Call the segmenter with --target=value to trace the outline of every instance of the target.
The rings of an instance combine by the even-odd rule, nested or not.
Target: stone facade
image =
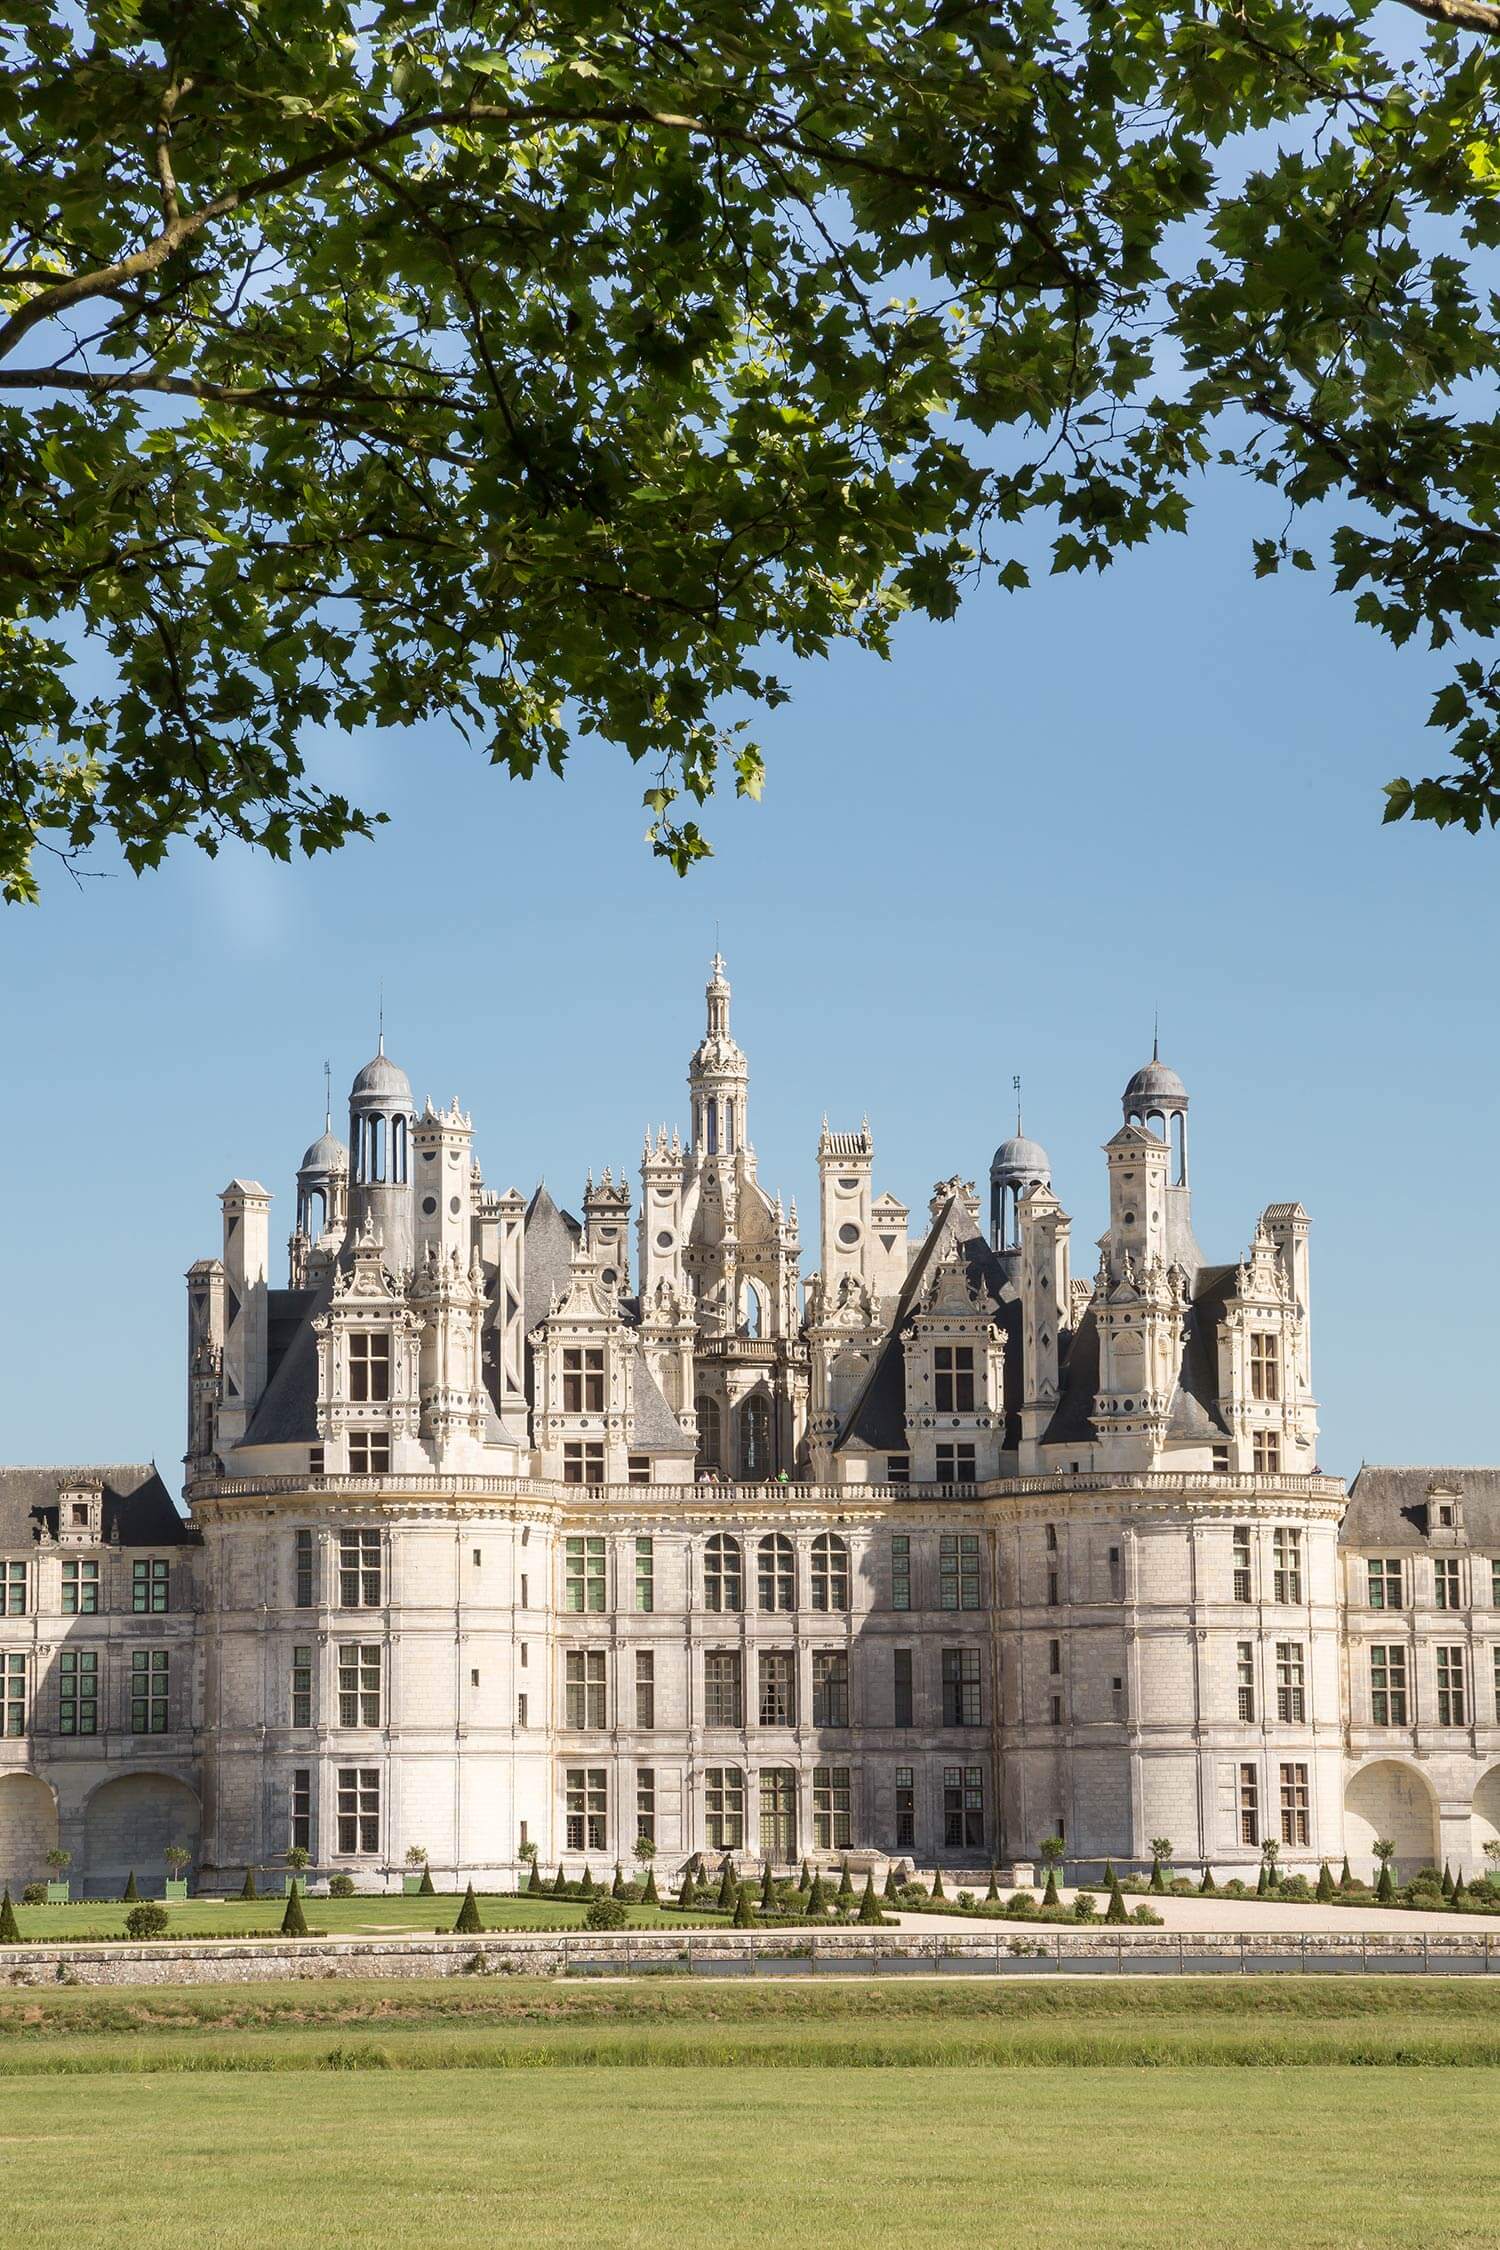
[[[0,1876],[25,1881],[59,1840],[84,1887],[107,1890],[181,1841],[211,1886],[304,1845],[315,1865],[383,1885],[417,1846],[443,1871],[509,1882],[529,1844],[547,1861],[627,1862],[644,1836],[668,1870],[695,1849],[777,1862],[864,1852],[981,1869],[1063,1836],[1070,1862],[1141,1863],[1164,1834],[1182,1861],[1253,1873],[1268,1838],[1295,1867],[1395,1838],[1400,1862],[1475,1866],[1500,1826],[1500,1472],[1363,1471],[1352,1492],[1317,1470],[1306,1212],[1270,1203],[1237,1260],[1206,1263],[1192,1229],[1187,1090],[1156,1056],[1130,1079],[1104,1153],[1109,1216],[1091,1279],[1073,1276],[1069,1225],[1043,1149],[1017,1129],[990,1165],[989,1215],[962,1172],[937,1183],[923,1225],[876,1183],[870,1126],[820,1133],[819,1269],[802,1280],[798,1211],[760,1185],[750,1132],[749,1067],[730,1030],[730,986],[716,958],[688,1078],[689,1130],[647,1133],[639,1201],[606,1169],[573,1217],[546,1195],[488,1189],[461,1106],[422,1109],[383,1046],[352,1087],[348,1148],[326,1126],[299,1166],[286,1288],[271,1286],[269,1193],[238,1177],[223,1194],[221,1252],[189,1269],[186,1518],[151,1468],[0,1471],[0,1661],[8,1691],[0,1750]]]

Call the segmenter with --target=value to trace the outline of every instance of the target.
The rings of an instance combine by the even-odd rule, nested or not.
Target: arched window
[[[722,1464],[721,1412],[718,1401],[709,1395],[700,1395],[694,1400],[698,1429],[698,1459],[700,1467],[706,1469],[718,1469]]]
[[[707,1105],[706,1115],[707,1135],[706,1152],[711,1156],[718,1152],[718,1103],[711,1099]]]
[[[1184,1112],[1176,1111],[1171,1118],[1172,1176],[1174,1186],[1183,1186],[1187,1184],[1186,1137],[1186,1118]]]
[[[762,1480],[769,1476],[771,1453],[771,1424],[769,1399],[762,1393],[757,1393],[745,1400],[739,1412],[740,1474],[745,1479]]]
[[[378,1114],[367,1119],[368,1144],[367,1148],[368,1160],[367,1179],[373,1183],[382,1183],[385,1179],[386,1137],[386,1120]]]
[[[742,1286],[740,1318],[741,1333],[748,1337],[758,1338],[762,1335],[763,1319],[763,1306],[761,1293],[754,1283],[748,1281]]]
[[[795,1557],[791,1540],[783,1534],[772,1534],[761,1539],[758,1551],[758,1590],[759,1608],[763,1611],[792,1611],[796,1608]]]
[[[743,1607],[743,1579],[741,1550],[738,1541],[728,1534],[715,1534],[706,1543],[704,1559],[704,1606],[708,1611],[739,1612]]]
[[[735,1145],[735,1126],[733,1101],[725,1104],[725,1153],[734,1153]]]
[[[848,1611],[850,1604],[850,1574],[848,1549],[843,1539],[836,1534],[822,1533],[813,1541],[811,1581],[813,1609],[827,1611]]]
[[[396,1115],[391,1122],[392,1181],[396,1184],[405,1184],[407,1180],[407,1122],[404,1116]]]

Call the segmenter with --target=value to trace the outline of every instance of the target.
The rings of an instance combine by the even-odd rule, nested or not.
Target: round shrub
[[[128,1938],[137,1941],[160,1939],[168,1934],[169,1916],[166,1907],[159,1902],[147,1901],[132,1907],[125,1917],[125,1931]]]
[[[355,1885],[352,1876],[345,1872],[336,1872],[329,1877],[328,1892],[330,1898],[347,1898],[354,1895]]]
[[[46,1902],[46,1886],[41,1883],[31,1883],[24,1886],[21,1893],[21,1904],[26,1905],[40,1905]]]
[[[593,1930],[613,1930],[623,1928],[627,1920],[627,1908],[625,1902],[606,1893],[595,1897],[590,1901],[584,1918],[585,1926]]]
[[[1092,1921],[1097,1916],[1097,1898],[1093,1893],[1086,1891],[1079,1891],[1075,1896],[1073,1904],[1073,1912],[1076,1919],[1081,1922]]]

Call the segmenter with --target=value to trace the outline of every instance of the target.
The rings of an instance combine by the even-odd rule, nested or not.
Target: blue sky
[[[4,912],[8,1139],[0,1456],[15,1461],[156,1457],[173,1479],[183,1445],[183,1269],[218,1246],[217,1192],[238,1172],[273,1190],[273,1244],[285,1242],[296,1158],[321,1126],[323,1058],[332,1062],[336,1107],[373,1045],[383,984],[388,1046],[424,1094],[470,1107],[487,1181],[576,1198],[586,1166],[637,1162],[645,1122],[678,1121],[717,922],[734,989],[734,1027],[751,1060],[751,1126],[764,1182],[800,1199],[804,1240],[815,1249],[817,1126],[872,1120],[877,1181],[923,1213],[933,1181],[958,1169],[980,1180],[1013,1115],[1012,1074],[1023,1074],[1027,1130],[1046,1143],[1084,1273],[1106,1209],[1101,1146],[1160,1004],[1162,1051],[1190,1085],[1196,1230],[1210,1260],[1238,1254],[1265,1202],[1300,1197],[1313,1216],[1314,1366],[1326,1468],[1352,1473],[1362,1458],[1456,1462],[1496,1457],[1487,1414],[1495,1336],[1485,1282],[1500,1247],[1492,1186],[1498,1078],[1490,1001],[1500,842],[1379,826],[1380,783],[1441,754],[1422,726],[1438,667],[1357,627],[1322,577],[1251,583],[1249,495],[1220,482],[1189,533],[1096,579],[1048,581],[1021,597],[980,594],[953,625],[907,625],[888,665],[852,652],[790,672],[795,701],[760,727],[770,779],[763,804],[710,808],[717,859],[681,882],[643,847],[639,778],[618,754],[586,745],[565,781],[507,782],[444,733],[327,748],[326,763],[394,818],[376,843],[284,870],[239,852],[212,864],[185,847],[162,875],[49,885],[41,910]]]

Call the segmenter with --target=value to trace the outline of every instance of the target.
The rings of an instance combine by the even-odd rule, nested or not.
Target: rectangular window
[[[934,1349],[934,1406],[939,1413],[968,1413],[974,1410],[974,1355],[972,1347],[936,1345]]]
[[[361,1431],[350,1431],[348,1440],[349,1471],[351,1475],[383,1475],[389,1473],[391,1462],[391,1441],[388,1433]]]
[[[606,1849],[607,1826],[606,1770],[601,1768],[566,1769],[566,1844],[569,1851],[597,1852]]]
[[[566,1348],[563,1353],[563,1411],[571,1413],[602,1413],[605,1405],[605,1358],[603,1347]]]
[[[1050,1567],[1047,1572],[1046,1591],[1046,1599],[1048,1607],[1058,1607],[1060,1602],[1060,1576],[1057,1567]]]
[[[758,1719],[761,1726],[786,1728],[795,1725],[795,1658],[790,1650],[761,1651],[758,1661]]]
[[[635,1565],[634,1598],[635,1608],[638,1613],[648,1614],[654,1612],[654,1543],[651,1537],[637,1537],[635,1541]]]
[[[763,1767],[760,1772],[759,1844],[762,1859],[774,1865],[788,1863],[795,1858],[797,1838],[796,1810],[797,1778],[795,1772],[787,1768]]]
[[[899,1647],[893,1653],[893,1724],[899,1728],[909,1728],[914,1724],[913,1705],[913,1650]]]
[[[293,1648],[291,1686],[291,1723],[294,1728],[306,1728],[312,1725],[313,1654],[312,1645],[298,1645]]]
[[[1253,1433],[1252,1445],[1253,1469],[1256,1474],[1272,1475],[1280,1473],[1280,1434],[1275,1431],[1260,1430]]]
[[[389,1335],[355,1330],[348,1334],[349,1400],[354,1403],[380,1403],[390,1399],[391,1356],[391,1340]]]
[[[1063,1699],[1060,1695],[1054,1694],[1049,1697],[1049,1723],[1054,1727],[1060,1727],[1063,1723]]]
[[[980,1672],[980,1652],[974,1648],[950,1648],[942,1650],[943,1723],[945,1727],[962,1727],[979,1726],[982,1722]]]
[[[1436,1652],[1438,1723],[1443,1726],[1462,1726],[1466,1724],[1467,1703],[1464,1650],[1461,1645],[1438,1647]]]
[[[1500,1558],[1492,1558],[1490,1563],[1491,1575],[1491,1605],[1500,1608]]]
[[[62,1613],[69,1615],[97,1614],[99,1607],[99,1565],[97,1560],[68,1559],[62,1563]]]
[[[290,1841],[292,1846],[311,1852],[311,1770],[305,1768],[294,1770],[292,1778],[291,1807],[291,1830]]]
[[[944,1799],[945,1847],[949,1849],[979,1849],[984,1841],[983,1796],[982,1768],[978,1766],[951,1766],[944,1768]]]
[[[708,1848],[720,1851],[734,1851],[744,1848],[744,1775],[738,1768],[707,1768],[704,1775],[704,1815],[705,1837]]]
[[[812,1723],[816,1726],[848,1726],[848,1649],[813,1649],[812,1654]]]
[[[1237,1644],[1237,1714],[1240,1722],[1249,1723],[1255,1720],[1255,1672],[1253,1643],[1242,1641]]]
[[[1400,1610],[1403,1606],[1403,1582],[1400,1558],[1370,1558],[1367,1565],[1369,1607],[1379,1610]]]
[[[638,1768],[636,1775],[636,1837],[638,1842],[654,1843],[656,1836],[656,1801],[654,1769]]]
[[[0,1566],[0,1615],[25,1615],[27,1603],[27,1565],[25,1561],[9,1561]]]
[[[604,1650],[570,1650],[565,1653],[565,1724],[572,1731],[602,1731],[606,1725],[606,1656]]]
[[[26,1657],[23,1651],[0,1651],[0,1732],[7,1736],[23,1736],[27,1731]]]
[[[742,1674],[741,1651],[735,1650],[706,1650],[704,1658],[704,1725],[710,1727],[740,1727],[743,1723]]]
[[[978,1534],[945,1534],[940,1536],[940,1605],[945,1610],[977,1610],[980,1606],[980,1563]]]
[[[655,1722],[654,1691],[655,1687],[654,1668],[654,1651],[647,1649],[636,1650],[635,1661],[635,1726],[641,1730],[652,1730]]]
[[[564,1607],[571,1613],[604,1613],[606,1606],[606,1556],[604,1539],[569,1536],[565,1542],[565,1572]]]
[[[1436,1607],[1440,1610],[1456,1611],[1461,1607],[1460,1586],[1460,1565],[1456,1558],[1445,1558],[1434,1561]]]
[[[1060,1675],[1062,1669],[1061,1656],[1061,1643],[1059,1639],[1054,1638],[1049,1641],[1049,1673],[1053,1676]]]
[[[1252,1333],[1250,1337],[1250,1361],[1251,1395],[1255,1400],[1276,1401],[1280,1395],[1279,1338],[1273,1333]]]
[[[627,1455],[627,1482],[633,1486],[648,1486],[651,1482],[651,1459],[649,1455],[632,1453]]]
[[[379,1849],[380,1789],[378,1769],[358,1768],[338,1768],[336,1772],[338,1849],[341,1856],[377,1853]]]
[[[1119,1546],[1111,1546],[1108,1551],[1108,1564],[1111,1594],[1118,1598],[1123,1592],[1123,1577],[1122,1552]]]
[[[377,1529],[340,1532],[339,1537],[339,1601],[342,1608],[376,1608],[382,1604],[382,1568],[381,1535]]]
[[[137,1558],[132,1562],[132,1612],[137,1613],[159,1614],[167,1612],[169,1605],[169,1564],[164,1558]]]
[[[66,1649],[62,1652],[60,1666],[60,1731],[65,1735],[95,1735],[98,1731],[98,1651]]]
[[[379,1644],[342,1642],[337,1649],[339,1722],[342,1727],[378,1727],[381,1723],[381,1648]]]
[[[604,1482],[604,1447],[602,1441],[565,1441],[563,1448],[563,1482],[570,1485],[598,1485]]]
[[[908,1766],[895,1768],[895,1812],[896,1828],[895,1843],[898,1851],[915,1849],[915,1801],[914,1768]]]
[[[309,1476],[322,1477],[325,1473],[325,1447],[320,1443],[309,1446]]]
[[[1276,1643],[1277,1717],[1281,1724],[1302,1724],[1305,1719],[1305,1697],[1304,1652],[1301,1643]]]
[[[1255,1846],[1260,1842],[1258,1772],[1255,1764],[1243,1763],[1238,1767],[1238,1812],[1241,1844]]]
[[[941,1484],[973,1484],[976,1474],[976,1449],[973,1444],[939,1443],[935,1449],[935,1480]]]
[[[1371,1646],[1370,1655],[1371,1677],[1371,1717],[1373,1725],[1406,1727],[1408,1719],[1407,1649],[1401,1644]]]
[[[314,1536],[312,1529],[298,1529],[295,1534],[294,1557],[294,1606],[305,1609],[314,1607],[316,1598]]]
[[[527,1692],[522,1692],[517,1695],[516,1716],[516,1724],[519,1729],[526,1729],[529,1724],[529,1698]]]
[[[1306,1846],[1310,1840],[1308,1769],[1304,1763],[1284,1763],[1279,1767],[1281,1840],[1285,1845]]]
[[[891,1572],[892,1608],[898,1611],[910,1611],[912,1604],[910,1535],[893,1535],[891,1542]]]
[[[887,1456],[887,1483],[904,1486],[910,1483],[910,1456],[906,1453],[897,1453]]]
[[[164,1649],[132,1651],[131,1689],[132,1731],[137,1734],[164,1733],[168,1730],[169,1704],[169,1653]]]
[[[851,1794],[849,1769],[820,1766],[813,1770],[813,1809],[814,1849],[821,1851],[847,1851],[851,1842]]]
[[[1302,1602],[1302,1536],[1299,1530],[1287,1527],[1277,1527],[1273,1534],[1273,1569],[1274,1599],[1277,1603],[1296,1605]]]
[[[1235,1526],[1233,1532],[1232,1569],[1233,1573],[1233,1599],[1238,1602],[1250,1602],[1252,1598],[1251,1553],[1251,1532],[1249,1526]]]
[[[1113,1676],[1111,1686],[1112,1717],[1117,1720],[1124,1720],[1127,1716],[1127,1702],[1124,1676]]]

